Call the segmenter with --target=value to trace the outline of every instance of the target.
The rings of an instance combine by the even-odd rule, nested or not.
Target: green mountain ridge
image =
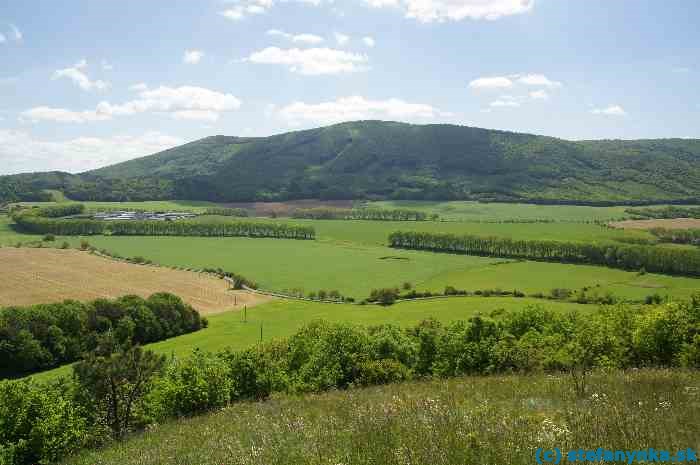
[[[0,199],[15,183],[14,192],[33,192],[39,189],[59,189],[74,200],[140,200],[183,199],[222,201],[275,201],[306,198],[337,199],[397,199],[518,201],[552,203],[618,203],[695,202],[700,198],[700,139],[676,139],[570,141],[550,137],[443,124],[419,125],[378,121],[358,121],[264,137],[212,136],[152,155],[76,175],[61,173],[42,173],[0,177]]]

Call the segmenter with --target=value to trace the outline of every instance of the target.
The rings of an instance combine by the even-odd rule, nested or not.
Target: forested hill
[[[361,121],[261,138],[210,137],[153,155],[74,176],[65,176],[59,185],[49,183],[62,177],[41,175],[26,176],[17,190],[43,188],[60,189],[76,200],[98,200],[193,199],[224,201],[275,200],[306,198],[342,199],[377,198],[446,200],[451,199],[598,203],[671,201],[680,202],[700,199],[700,140],[677,139],[623,141],[569,141],[548,137],[450,125],[419,125],[374,121]],[[13,178],[0,178],[0,196],[3,182]]]

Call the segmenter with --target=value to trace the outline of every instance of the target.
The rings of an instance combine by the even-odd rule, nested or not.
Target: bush
[[[173,360],[167,367],[164,376],[156,381],[153,389],[147,397],[145,410],[148,419],[160,421],[168,417],[189,415],[227,405],[231,401],[232,383],[231,372],[225,361],[215,355],[204,353],[197,350],[188,358],[183,360]]]
[[[55,241],[55,236],[52,234],[46,234],[43,238],[42,240],[45,242],[51,242]]]
[[[358,367],[357,384],[364,386],[369,386],[378,385],[401,382],[411,378],[411,371],[404,365],[396,360],[386,359],[385,360],[369,361],[360,363]]]
[[[398,299],[399,295],[399,290],[395,288],[384,288],[382,289],[375,289],[371,291],[370,296],[367,300],[370,302],[376,302],[384,306],[392,305]]]
[[[90,431],[86,420],[81,414],[81,410],[64,394],[65,386],[39,386],[30,381],[0,381],[0,463],[5,464],[28,465],[54,462],[86,445],[90,438]]]
[[[70,248],[70,244],[69,243],[64,241],[61,245],[61,249],[68,249]]]

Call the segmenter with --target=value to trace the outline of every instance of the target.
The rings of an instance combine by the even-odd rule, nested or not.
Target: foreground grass
[[[510,464],[534,464],[537,447],[569,449],[639,449],[651,447],[672,450],[700,447],[700,372],[638,370],[622,373],[594,375],[585,399],[574,398],[568,376],[499,376],[420,382],[300,397],[280,396],[263,403],[241,403],[205,416],[173,421],[101,450],[83,453],[65,462],[72,465],[105,464],[133,465],[162,464],[345,464]]]
[[[243,312],[229,312],[209,317],[209,328],[145,346],[161,354],[186,357],[195,349],[214,352],[227,348],[244,349],[261,341],[261,328],[263,341],[290,336],[303,326],[312,321],[321,319],[331,322],[345,322],[368,326],[389,323],[405,326],[412,326],[427,318],[434,318],[444,323],[467,318],[478,313],[487,314],[496,310],[519,310],[528,305],[541,305],[553,311],[564,311],[574,309],[585,311],[594,307],[569,303],[523,298],[492,297],[488,298],[475,297],[426,300],[400,303],[390,307],[345,305],[286,300],[280,300],[258,306],[247,311],[245,322]],[[43,381],[71,375],[72,369],[67,365],[31,376],[37,380]]]

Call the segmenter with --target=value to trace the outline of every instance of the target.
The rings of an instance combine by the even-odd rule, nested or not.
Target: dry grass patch
[[[609,223],[609,225],[615,228],[622,229],[648,230],[656,228],[673,229],[700,229],[700,219],[688,218],[679,218],[675,219],[661,219],[639,220],[629,220]]]
[[[0,248],[0,306],[27,305],[72,299],[84,301],[99,298],[112,298],[132,294],[146,297],[157,292],[169,292],[177,295],[204,315],[254,306],[268,301],[272,298],[241,291],[231,291],[227,282],[206,274],[119,262],[75,250],[66,250],[43,248]]]

